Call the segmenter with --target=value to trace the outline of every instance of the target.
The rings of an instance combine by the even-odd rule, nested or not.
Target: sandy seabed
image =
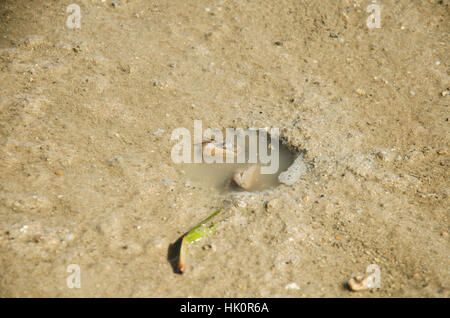
[[[369,0],[194,1],[130,0],[111,1],[107,0],[35,1],[0,0],[0,297],[449,297],[449,91],[450,14],[449,1],[379,0],[381,28],[367,28]],[[220,193],[207,186],[190,181],[171,157],[171,132],[180,126],[192,130],[194,120],[202,120],[205,127],[278,127],[287,146],[304,152],[307,171],[297,183],[259,192]],[[230,215],[214,234],[188,247],[186,273],[175,275],[168,259],[168,246],[204,217],[223,207]],[[380,269],[380,288],[354,293],[345,286],[350,277],[364,272],[373,263]],[[80,28],[69,28],[67,7],[74,2],[80,7]],[[81,288],[68,288],[69,264],[80,268]]]

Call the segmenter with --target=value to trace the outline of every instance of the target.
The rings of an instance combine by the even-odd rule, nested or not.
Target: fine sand
[[[449,297],[449,195],[450,9],[448,0],[377,0],[381,7],[381,28],[367,27],[369,0],[215,0],[177,1],[151,0],[108,0],[32,1],[0,0],[0,297],[434,297]],[[202,120],[204,128],[277,127],[290,150],[303,153],[306,171],[296,183],[254,192],[223,192],[210,185],[190,179],[181,167],[171,160],[172,130],[182,127],[192,131],[194,120]],[[168,258],[169,246],[193,226],[219,208],[228,214],[212,235],[188,247],[185,274],[175,274]],[[371,263],[378,267],[380,287],[358,292],[350,291],[346,284],[353,275],[364,274]],[[80,28],[69,28],[67,7],[74,2],[81,8]],[[75,282],[79,268],[81,288],[69,284]]]

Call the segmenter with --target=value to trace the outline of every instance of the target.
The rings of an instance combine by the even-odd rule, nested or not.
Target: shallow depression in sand
[[[187,179],[196,184],[200,184],[208,189],[221,192],[238,191],[260,191],[278,186],[280,182],[278,178],[280,174],[288,169],[299,155],[299,154],[290,151],[283,143],[279,142],[278,152],[278,156],[275,156],[276,152],[271,152],[273,148],[270,136],[267,136],[267,149],[261,149],[259,142],[260,135],[258,135],[256,163],[249,162],[251,147],[247,136],[244,149],[246,159],[244,163],[237,163],[236,157],[233,163],[207,163],[203,161],[202,163],[185,163],[180,166]],[[245,188],[237,184],[234,177],[237,173],[247,171],[256,165],[255,173],[251,177],[250,185]],[[261,173],[261,167],[273,165],[273,160],[278,160],[278,169],[272,173]],[[262,150],[272,158],[271,162],[265,164],[261,162],[261,154]],[[205,145],[202,149],[205,150]]]

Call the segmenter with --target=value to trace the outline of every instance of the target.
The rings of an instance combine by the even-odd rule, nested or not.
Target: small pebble
[[[65,234],[64,239],[66,241],[73,241],[75,237],[74,234],[70,233],[66,235]]]
[[[162,129],[158,129],[154,131],[153,134],[154,135],[160,135],[164,133],[165,131]]]
[[[295,283],[289,283],[291,284],[287,284],[285,287],[285,289],[290,290],[298,290],[301,288]]]
[[[385,153],[381,151],[377,153],[376,156],[377,158],[384,161],[386,158]]]
[[[60,176],[62,176],[64,173],[61,171],[57,171],[56,170],[55,175]]]
[[[359,95],[362,96],[366,95],[366,92],[362,89],[359,88],[354,91]]]
[[[29,226],[27,225],[23,225],[25,226],[21,227],[20,232],[25,233],[26,233]]]
[[[201,248],[206,251],[207,250],[211,250],[212,249],[212,245],[208,244],[205,245]]]
[[[238,208],[244,208],[246,207],[246,203],[242,200],[236,199],[237,200],[233,200],[233,205]]]
[[[274,207],[276,203],[276,200],[274,199],[266,202],[265,203],[265,207],[266,211]]]

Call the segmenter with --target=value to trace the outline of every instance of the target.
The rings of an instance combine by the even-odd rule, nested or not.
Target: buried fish
[[[259,167],[258,165],[251,165],[251,166],[244,169],[241,169],[235,172],[232,179],[234,183],[240,187],[245,190],[250,190],[255,184],[257,180]]]
[[[207,158],[212,157],[216,158],[218,157],[224,159],[230,158],[233,159],[237,156],[240,151],[240,148],[229,143],[223,142],[219,142],[215,140],[211,140],[207,141],[202,141],[202,150],[203,156]]]

